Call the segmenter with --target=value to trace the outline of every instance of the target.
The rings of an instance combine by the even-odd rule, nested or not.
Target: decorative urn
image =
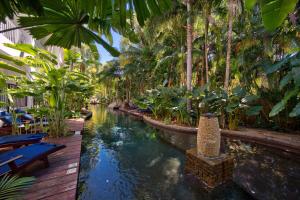
[[[202,115],[201,114],[200,118],[197,135],[197,153],[203,156],[211,158],[218,157],[220,154],[220,148],[221,138],[219,126],[218,117],[213,114],[209,113],[207,113]]]

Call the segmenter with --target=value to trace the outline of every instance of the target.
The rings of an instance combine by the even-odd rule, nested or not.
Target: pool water
[[[133,200],[137,199],[154,200],[168,200],[223,199],[253,199],[253,197],[261,199],[297,199],[299,195],[300,175],[300,163],[296,160],[290,159],[288,155],[278,155],[263,148],[236,141],[223,140],[223,150],[236,156],[234,175],[234,181],[208,192],[203,185],[192,176],[184,173],[185,156],[184,150],[195,146],[196,139],[195,135],[163,132],[155,129],[145,123],[123,113],[110,111],[100,106],[92,107],[93,117],[87,121],[83,138],[80,172],[80,177],[78,189],[78,199],[94,200]]]

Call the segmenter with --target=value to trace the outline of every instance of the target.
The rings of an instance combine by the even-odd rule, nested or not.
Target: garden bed
[[[254,143],[278,149],[285,151],[294,153],[300,155],[300,136],[298,135],[272,131],[261,129],[245,128],[241,128],[236,131],[233,130],[221,129],[221,133],[223,137],[226,137],[234,139],[240,139],[240,140]],[[127,113],[131,115],[137,116],[147,123],[156,128],[163,130],[173,131],[183,133],[193,134],[197,134],[198,128],[192,127],[188,127],[176,125],[166,124],[160,121],[154,119],[149,116],[144,115],[136,110],[129,110],[122,108],[120,111]]]

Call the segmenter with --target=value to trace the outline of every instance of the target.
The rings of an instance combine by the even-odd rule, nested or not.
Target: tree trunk
[[[202,61],[201,74],[201,80],[200,85],[201,87],[205,85],[204,74],[204,69],[205,61],[203,57]]]
[[[200,65],[201,60],[197,60],[196,63],[197,63],[196,66],[196,70],[195,68],[196,72],[196,85],[202,85],[200,84],[201,82],[201,67],[202,69],[201,63]]]
[[[206,3],[204,10],[205,24],[205,29],[204,38],[205,36],[204,41],[205,39],[204,44],[205,61],[206,77],[206,83],[210,82],[209,81],[209,74],[208,57],[208,36],[209,22],[209,18],[211,10],[209,3]]]
[[[187,20],[187,77],[186,83],[187,85],[187,91],[190,92],[192,91],[192,87],[191,83],[192,77],[192,31],[193,31],[191,15],[191,4],[190,0],[188,0],[186,1],[187,5],[187,11],[188,15]],[[191,109],[191,100],[189,99],[187,99],[187,110],[190,111]]]
[[[232,32],[232,25],[233,5],[233,0],[229,0],[228,15],[228,32],[227,47],[226,64],[225,78],[224,85],[225,90],[228,91],[229,82],[230,72],[230,62],[231,50]]]

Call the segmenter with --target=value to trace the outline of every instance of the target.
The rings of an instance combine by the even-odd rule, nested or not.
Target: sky
[[[105,50],[101,45],[98,44],[96,45],[100,54],[100,62],[102,63],[112,60],[114,57],[110,55],[110,53]],[[120,50],[120,48],[121,36],[117,33],[113,31],[112,30],[113,41],[113,45],[116,49]],[[105,39],[104,36],[103,38]]]

